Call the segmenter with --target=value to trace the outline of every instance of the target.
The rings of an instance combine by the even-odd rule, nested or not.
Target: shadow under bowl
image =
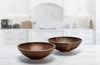
[[[56,45],[56,49],[62,52],[68,52],[78,47],[82,41],[82,39],[75,37],[56,37],[48,39],[49,42],[55,44]]]
[[[50,54],[51,54],[51,52],[55,49],[55,45],[53,44],[48,43],[44,42],[30,42],[26,43],[23,43],[18,45],[17,47],[20,51],[22,54],[31,59],[33,59],[37,60],[42,59]]]

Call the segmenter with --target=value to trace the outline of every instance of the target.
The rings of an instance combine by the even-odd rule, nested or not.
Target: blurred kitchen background
[[[100,27],[98,23],[100,21],[96,20],[96,15],[97,17],[98,20],[100,16],[95,14],[100,12],[99,11],[97,12],[95,11],[99,8],[100,10],[100,7],[97,7],[95,6],[100,4],[98,2],[96,5],[96,0],[4,0],[0,0],[0,17],[1,21],[0,28],[0,39],[1,45],[4,44],[4,45],[6,44],[10,45],[11,44],[18,44],[20,43],[30,41],[28,42],[35,41],[47,41],[48,38],[59,36],[70,36],[79,37],[83,39],[82,45],[83,44],[88,44],[86,45],[94,44],[98,44],[100,35],[98,30],[99,30]],[[98,1],[100,0],[97,0]]]

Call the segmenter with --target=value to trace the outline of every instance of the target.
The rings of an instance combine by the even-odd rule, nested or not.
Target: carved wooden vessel
[[[21,53],[27,57],[29,57],[31,59],[41,59],[49,55],[50,53],[51,55],[51,52],[55,49],[55,45],[53,44],[48,43],[44,42],[29,42],[27,43],[23,43],[18,45],[18,49],[19,49]]]
[[[82,39],[74,37],[53,37],[55,38],[51,38],[48,40],[51,44],[52,43],[56,45],[56,49],[60,51],[64,52],[68,51],[67,52],[72,50],[78,47],[82,41]]]

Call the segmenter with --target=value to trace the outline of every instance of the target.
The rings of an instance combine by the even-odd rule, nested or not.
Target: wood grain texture
[[[44,42],[27,42],[29,43],[24,43],[20,44],[17,46],[21,53],[27,57],[29,57],[31,59],[41,59],[47,56],[55,49],[55,45],[53,44],[48,43]]]
[[[56,49],[63,52],[67,52],[72,50],[78,47],[82,41],[82,39],[74,37],[53,37],[55,38],[51,38],[48,40],[51,44],[52,43],[56,45]]]

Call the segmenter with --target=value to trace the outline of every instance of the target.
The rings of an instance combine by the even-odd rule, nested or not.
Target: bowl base
[[[61,52],[70,52],[70,50],[64,51],[66,50],[62,51],[64,50],[58,50]]]
[[[31,58],[29,59],[36,60],[40,60],[44,58]]]

